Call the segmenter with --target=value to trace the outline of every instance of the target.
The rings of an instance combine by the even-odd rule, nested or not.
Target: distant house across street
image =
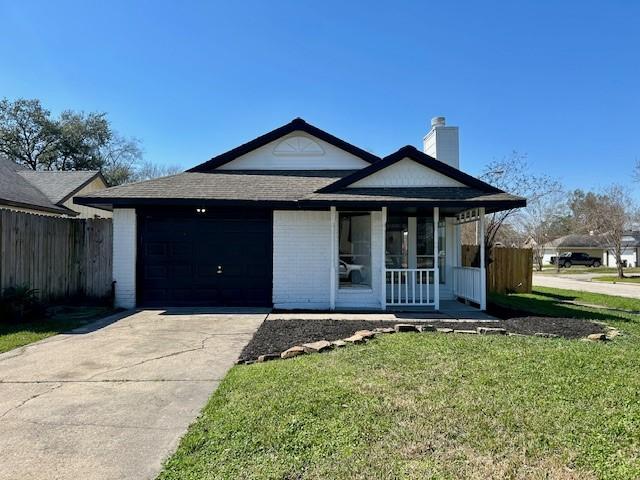
[[[615,256],[598,235],[580,234],[572,234],[560,237],[548,243],[543,250],[543,265],[547,265],[551,264],[551,257],[555,256],[559,253],[584,253],[590,256],[600,258],[602,266],[612,267],[616,266]],[[629,267],[635,267],[640,265],[640,232],[630,232],[625,233],[623,240],[623,245],[622,260]]]

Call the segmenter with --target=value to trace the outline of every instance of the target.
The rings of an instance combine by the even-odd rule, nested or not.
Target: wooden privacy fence
[[[75,297],[105,298],[111,294],[112,272],[112,223],[110,219],[79,219],[45,216],[0,209],[0,290],[10,287],[27,286],[38,290],[41,299],[46,300]]]
[[[530,293],[532,289],[533,257],[532,249],[522,248],[511,248],[497,247],[492,249],[488,256],[491,261],[487,268],[487,287],[489,292],[504,293],[514,292],[523,293]],[[463,266],[479,266],[479,245],[462,245],[461,258]]]

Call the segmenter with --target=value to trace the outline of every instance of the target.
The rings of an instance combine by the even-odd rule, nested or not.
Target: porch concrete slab
[[[0,479],[110,479],[123,478],[152,479],[160,472],[162,462],[175,448],[179,440],[266,316],[265,311],[219,311],[208,309],[172,309],[131,312],[65,335],[61,335],[0,355]]]
[[[267,320],[329,320],[362,320],[400,322],[404,321],[425,322],[440,320],[449,322],[453,321],[482,322],[494,323],[500,320],[472,306],[455,301],[443,301],[440,305],[440,310],[436,312],[432,309],[416,308],[404,311],[381,311],[377,313],[369,312],[326,312],[304,313],[289,312],[283,313],[272,313],[267,316]]]

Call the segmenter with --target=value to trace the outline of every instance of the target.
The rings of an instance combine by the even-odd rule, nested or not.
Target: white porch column
[[[458,223],[454,223],[453,247],[452,257],[453,273],[452,277],[453,291],[455,296],[457,289],[457,281],[456,268],[461,266],[460,263],[461,253],[460,230],[460,226]]]
[[[338,262],[337,244],[337,235],[336,222],[337,220],[336,207],[331,205],[330,209],[331,237],[330,260],[331,264],[330,273],[331,276],[330,281],[330,309],[331,311],[335,310],[336,290],[337,268]]]
[[[440,306],[439,278],[439,211],[439,207],[433,207],[434,243],[434,296],[435,310],[439,310]]]
[[[482,206],[479,210],[479,231],[480,253],[480,285],[480,309],[484,311],[486,308],[486,301],[487,293],[486,288],[485,243],[485,210]]]
[[[382,310],[386,310],[386,233],[387,211],[387,207],[382,207],[381,210],[382,237],[381,242],[381,285],[380,302]]]

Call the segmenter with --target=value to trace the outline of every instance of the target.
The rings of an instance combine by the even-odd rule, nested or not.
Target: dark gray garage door
[[[181,212],[139,212],[138,219],[139,240],[138,245],[138,305],[150,306],[270,306],[272,289],[272,218],[270,212],[225,213],[208,211],[204,214],[193,214],[195,208]]]

